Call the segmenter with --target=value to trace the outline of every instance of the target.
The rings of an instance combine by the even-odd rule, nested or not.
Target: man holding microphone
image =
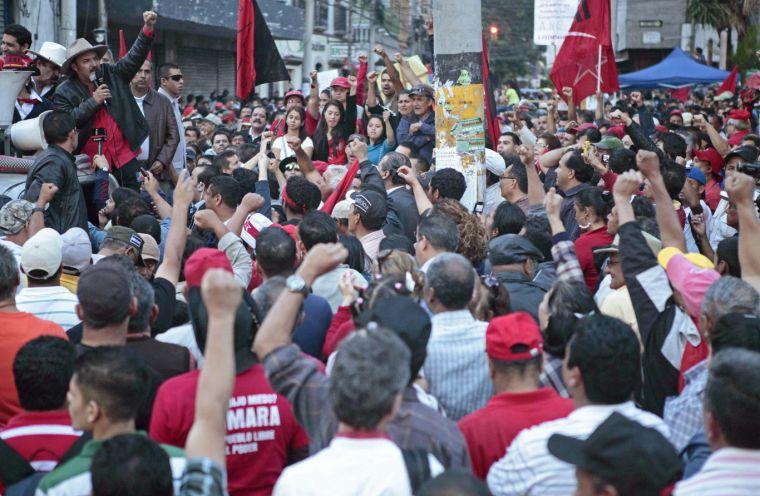
[[[150,169],[151,165],[137,160],[140,155],[140,147],[148,135],[148,125],[130,90],[130,83],[149,53],[154,37],[154,26],[158,16],[155,12],[147,11],[143,13],[144,25],[137,39],[126,56],[114,64],[101,64],[100,59],[107,50],[107,46],[99,45],[93,46],[84,38],[77,39],[67,50],[67,57],[60,71],[70,77],[58,87],[53,101],[56,109],[70,112],[75,119],[79,135],[79,145],[76,152],[86,154],[91,157],[99,153],[99,143],[102,148],[102,154],[111,166],[111,171],[121,185],[137,190],[139,186],[137,178],[141,168]]]

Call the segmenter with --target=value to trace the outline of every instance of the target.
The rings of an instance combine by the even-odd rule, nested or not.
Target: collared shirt
[[[179,97],[175,98],[162,88],[158,88],[157,92],[170,100],[172,108],[177,124],[179,131],[179,143],[174,156],[172,159],[172,164],[175,169],[179,170],[186,167],[186,141],[180,108],[179,107]]]
[[[314,454],[327,446],[337,430],[337,420],[331,406],[328,376],[318,371],[316,362],[304,357],[297,345],[293,344],[276,349],[265,358],[263,364],[271,386],[278,393],[286,396],[291,403],[297,419],[309,435],[310,453]],[[470,465],[464,440],[454,423],[444,418],[441,414],[421,403],[414,389],[408,386],[403,393],[401,407],[387,428],[388,434],[402,449],[422,448],[431,453],[448,468],[458,468],[469,470]]]
[[[286,468],[274,488],[273,496],[348,495],[361,496],[392,495],[403,496],[412,494],[411,485],[401,449],[389,439],[383,438],[358,439],[343,437],[335,437],[325,449],[305,460]],[[428,455],[432,477],[442,472],[443,468],[432,455]],[[323,480],[327,483],[317,483]]]
[[[703,360],[684,373],[684,387],[679,395],[666,399],[663,418],[671,431],[671,439],[677,451],[681,452],[687,445],[692,438],[703,426],[703,415],[702,402],[708,375],[708,360]]]
[[[21,102],[17,99],[15,103],[16,110],[17,110],[22,120],[27,118],[34,109],[35,105],[43,102],[43,97],[36,90],[33,85],[31,85],[30,94],[26,101]],[[36,104],[32,102],[36,100]]]
[[[755,496],[760,494],[760,450],[752,450],[729,447],[716,450],[706,461],[701,471],[692,477],[677,484],[674,491],[674,496]]]
[[[484,213],[486,215],[493,213],[500,204],[506,200],[501,196],[501,188],[500,181],[487,187],[485,192]]]
[[[431,393],[438,399],[449,417],[456,420],[484,406],[493,394],[493,387],[489,376],[487,356],[485,352],[485,336],[487,323],[476,320],[468,309],[436,313],[432,318],[432,329],[427,348],[427,357],[423,368],[426,377],[430,384]]]
[[[575,467],[556,458],[550,454],[547,447],[548,439],[554,434],[562,434],[584,440],[615,411],[647,427],[655,428],[667,438],[669,434],[667,427],[661,419],[655,415],[637,408],[632,401],[619,404],[613,405],[589,405],[576,409],[565,418],[547,422],[523,431],[518,435],[508,449],[505,456],[491,466],[487,479],[489,488],[495,496],[518,495],[565,496],[573,493],[576,487]]]
[[[533,391],[515,392],[506,392],[493,396],[485,407],[464,417],[458,424],[467,442],[473,466],[473,473],[479,478],[484,480],[491,465],[503,456],[506,450],[517,435],[524,429],[548,421],[564,417],[573,411],[574,406],[573,401],[559,397],[553,389],[545,387]]]
[[[75,310],[79,299],[66,288],[61,286],[53,286],[51,287],[27,287],[21,290],[16,297],[16,306],[21,311],[30,313],[41,319],[47,320],[56,323],[66,331],[80,322]]]
[[[147,161],[149,157],[150,141],[150,134],[148,134],[145,139],[141,144],[139,153],[136,158],[137,160],[142,161]],[[144,106],[145,94],[141,97],[134,96],[134,98],[143,116],[145,116]]]
[[[423,263],[419,270],[424,274],[426,274],[429,268],[437,257],[439,255],[435,255],[429,259],[424,263]]]
[[[569,392],[564,382],[562,375],[563,360],[559,357],[552,355],[548,352],[544,352],[543,369],[539,379],[539,384],[542,386],[547,386],[553,388],[562,398],[570,398]]]
[[[368,262],[370,267],[377,257],[377,255],[381,241],[386,237],[382,229],[377,231],[371,232],[360,238],[359,240],[362,245]]]

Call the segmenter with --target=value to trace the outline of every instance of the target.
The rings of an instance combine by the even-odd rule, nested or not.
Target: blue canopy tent
[[[730,72],[717,69],[701,64],[679,48],[675,48],[666,58],[659,63],[642,70],[625,74],[619,76],[619,84],[621,88],[670,88],[675,89],[698,84],[721,82],[728,76]]]

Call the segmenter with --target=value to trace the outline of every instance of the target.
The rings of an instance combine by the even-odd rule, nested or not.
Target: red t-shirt
[[[560,397],[554,389],[546,387],[534,391],[513,393],[509,392],[496,395],[482,408],[464,417],[457,424],[467,443],[474,475],[480,479],[485,480],[491,465],[503,457],[507,449],[517,435],[524,429],[552,420],[565,417],[575,408],[571,400]]]
[[[13,417],[0,433],[0,438],[25,459],[38,471],[50,471],[55,468],[63,456],[77,440],[82,433],[71,427],[71,420],[67,410],[58,410],[56,411],[32,412],[23,412]],[[0,483],[0,495],[4,490],[2,483]]]
[[[716,210],[721,198],[721,188],[719,183],[715,179],[710,179],[707,183],[705,187],[704,198],[705,196],[705,202],[713,212]]]
[[[226,458],[229,492],[233,496],[251,495],[256,496],[271,494],[274,484],[287,464],[289,451],[308,447],[308,436],[295,419],[291,406],[287,400],[273,391],[268,382],[262,365],[257,364],[237,376],[227,415]],[[158,390],[153,409],[149,436],[158,442],[183,447],[194,419],[195,397],[200,371],[195,370],[170,379],[163,383]]]
[[[61,326],[49,321],[40,319],[28,312],[0,312],[0,427],[4,427],[12,417],[22,412],[17,393],[12,370],[13,362],[19,349],[29,341],[44,335],[50,335],[68,340],[67,336]]]
[[[575,240],[574,244],[577,257],[584,274],[584,280],[592,295],[596,292],[597,281],[599,276],[599,272],[594,263],[593,249],[595,248],[612,245],[613,238],[607,231],[606,225],[595,230],[582,232],[579,237]]]

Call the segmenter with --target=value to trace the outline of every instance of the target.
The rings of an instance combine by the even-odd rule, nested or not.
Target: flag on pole
[[[611,93],[619,90],[618,78],[610,32],[610,0],[580,0],[575,17],[552,66],[550,77],[555,87],[560,90],[564,87],[572,87],[574,100],[576,104],[597,91],[597,86],[602,92]]]
[[[124,36],[124,33],[122,29],[119,29],[119,46],[118,59],[121,59],[126,56],[127,52],[126,44]]]
[[[684,86],[686,87],[675,89],[671,89],[670,92],[671,97],[685,103],[689,96],[691,90],[691,86]]]
[[[485,118],[487,126],[486,128],[492,149],[496,148],[500,134],[500,123],[495,114],[496,104],[494,94],[490,84],[490,73],[488,59],[487,43],[484,32],[482,35],[482,73],[485,96]]]
[[[237,56],[237,70],[236,93],[238,97],[244,100],[250,96],[256,85],[289,80],[290,76],[281,57],[262,13],[255,0],[239,0],[238,11]]]
[[[738,66],[735,65],[733,69],[717,90],[716,95],[719,95],[725,92],[729,92],[732,94],[736,93],[737,82]]]

